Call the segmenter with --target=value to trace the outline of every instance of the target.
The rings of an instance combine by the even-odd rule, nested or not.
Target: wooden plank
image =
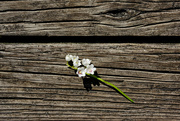
[[[180,60],[180,44],[133,44],[129,43],[125,44],[84,44],[68,43],[46,44],[10,44],[0,44],[0,120],[53,120],[139,120],[145,120],[172,121],[180,120],[180,100],[179,96],[180,86]],[[110,82],[115,85],[136,102],[133,104],[110,88],[102,84],[99,86],[94,86],[91,91],[87,92],[83,86],[82,79],[77,76],[71,69],[67,68],[66,63],[64,58],[67,54],[78,55],[80,59],[87,58],[92,59],[92,61],[97,68],[99,75],[105,80]]]
[[[58,36],[65,35],[69,36],[80,35],[84,36],[91,35],[143,35],[147,36],[158,35],[170,35],[179,36],[180,26],[180,20],[179,16],[180,12],[180,4],[179,0],[166,0],[168,1],[160,0],[151,0],[147,1],[141,0],[125,0],[123,1],[117,0],[56,0],[25,0],[21,1],[0,1],[0,35],[29,35],[52,36]]]

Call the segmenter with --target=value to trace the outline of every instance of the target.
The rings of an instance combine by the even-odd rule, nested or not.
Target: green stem
[[[91,74],[87,74],[87,73],[85,74],[96,79],[114,88],[115,89],[126,98],[133,103],[135,102],[131,99],[118,88],[114,85],[96,76]],[[76,70],[78,69],[73,66],[70,66],[67,61],[67,66],[71,67],[72,69]]]

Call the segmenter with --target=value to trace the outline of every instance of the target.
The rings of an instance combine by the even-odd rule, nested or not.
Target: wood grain
[[[179,36],[180,34],[180,9],[180,0],[150,0],[146,1],[142,0],[23,0],[21,1],[0,1],[0,35],[25,35],[48,36],[72,36],[79,35],[83,36],[116,35],[121,35],[156,36],[154,35]]]
[[[125,44],[85,44],[67,43],[45,44],[17,44],[0,44],[0,120],[33,120],[87,120],[115,120],[132,121],[136,120],[141,121],[147,120],[152,121],[175,121],[180,120],[180,70],[180,60],[180,44],[133,44],[129,43]],[[92,61],[97,68],[97,70],[102,79],[110,82],[119,88],[132,99],[136,102],[134,104],[130,102],[110,88],[102,84],[99,86],[95,86],[91,91],[87,92],[83,86],[83,81],[70,69],[66,65],[65,59],[66,54],[78,55],[80,59],[87,58],[92,59]]]

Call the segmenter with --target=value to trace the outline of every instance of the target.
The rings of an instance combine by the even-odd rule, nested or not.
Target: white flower
[[[86,69],[83,67],[79,68],[78,67],[76,74],[78,74],[79,77],[83,77],[86,76],[85,72],[86,74]]]
[[[91,60],[89,59],[84,59],[83,58],[82,63],[84,66],[88,66],[91,62]]]
[[[75,67],[79,67],[81,65],[81,61],[79,60],[75,60],[74,59],[73,64]]]
[[[78,60],[80,58],[77,56],[72,56],[72,60],[73,62]]]
[[[94,71],[96,71],[96,67],[95,69],[93,64],[89,65],[88,65],[86,69],[86,73],[90,74],[94,74]]]
[[[71,61],[73,56],[68,54],[67,56],[66,54],[66,58],[65,56],[66,61]]]

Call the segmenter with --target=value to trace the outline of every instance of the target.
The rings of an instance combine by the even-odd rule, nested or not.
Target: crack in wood
[[[143,25],[142,27],[154,26],[162,24],[166,24],[173,23],[180,22],[180,20],[169,20],[171,21],[166,21],[154,23],[148,24]]]
[[[173,1],[171,0],[165,0],[167,1],[159,0],[141,0],[144,2],[148,2],[152,3],[150,2],[155,3],[162,3],[171,2]],[[179,0],[174,0],[173,2],[179,2]]]
[[[138,69],[132,68],[134,69],[130,68],[122,68],[108,67],[101,67],[95,66],[98,68],[103,68],[114,69],[127,70],[132,70],[141,71],[150,72],[163,73],[169,73],[176,74],[180,74],[180,72],[178,71],[168,71],[154,70],[142,69]]]
[[[97,6],[75,6],[73,7],[63,7],[59,8],[59,7],[50,8],[46,8],[42,9],[43,8],[39,9],[10,9],[4,10],[0,10],[0,12],[9,12],[20,11],[18,12],[27,11],[42,11],[55,10],[66,9],[64,10],[69,9],[77,9],[86,8],[90,8],[99,7]]]
[[[32,74],[36,74],[49,75],[53,75],[66,76],[74,76],[76,75],[66,74],[52,73],[50,73],[42,72],[44,73],[40,72],[31,72],[33,71],[29,72],[22,71],[12,70],[0,70],[0,72],[4,72],[13,73],[19,73]]]
[[[71,22],[94,22],[99,20],[90,19],[86,19],[84,20],[66,20],[52,21],[21,21],[7,22],[0,22],[0,24],[5,24],[18,23],[30,23],[34,24],[39,23],[57,23],[62,22],[60,23],[66,22],[64,23]],[[17,26],[18,26],[18,25],[17,24]]]
[[[120,2],[119,0],[115,1],[117,0],[109,1],[105,0],[107,1],[97,1],[97,3],[134,3],[141,4],[143,2],[130,1],[125,1],[121,0]]]
[[[19,100],[43,100],[45,98],[35,98],[21,97],[0,97],[0,101],[2,99],[6,99]]]

